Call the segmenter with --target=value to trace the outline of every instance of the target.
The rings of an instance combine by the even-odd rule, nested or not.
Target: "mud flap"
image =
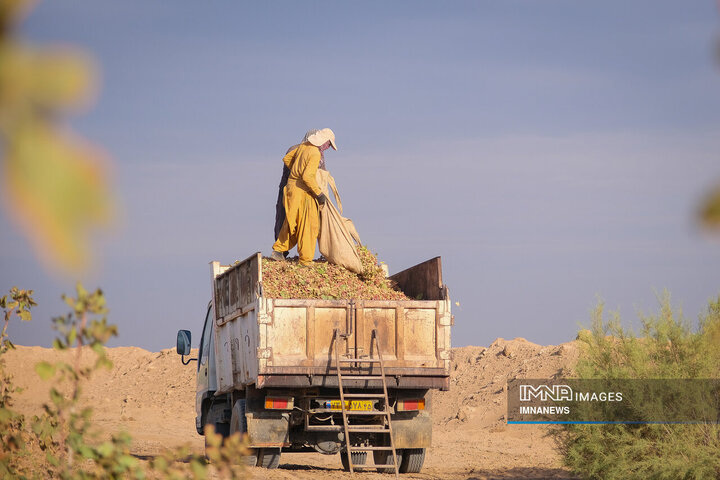
[[[396,449],[415,448],[428,448],[431,446],[432,434],[432,420],[429,412],[423,411],[419,412],[405,412],[392,415],[392,424],[394,445]]]
[[[265,412],[247,413],[246,415],[248,434],[250,446],[254,448],[273,447],[282,447],[289,444],[289,414],[280,412]]]

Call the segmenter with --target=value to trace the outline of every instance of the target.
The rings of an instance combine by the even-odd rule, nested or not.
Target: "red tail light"
[[[398,400],[396,404],[395,411],[416,411],[425,409],[425,399],[423,398],[421,399],[406,399]]]
[[[265,402],[265,409],[291,410],[294,408],[294,397],[266,397]]]

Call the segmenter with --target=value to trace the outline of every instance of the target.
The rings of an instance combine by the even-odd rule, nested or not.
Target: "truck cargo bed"
[[[354,358],[375,354],[370,350],[372,330],[376,330],[385,362],[389,386],[400,388],[448,388],[450,361],[450,329],[453,322],[447,287],[442,284],[441,265],[439,256],[392,276],[407,295],[425,300],[331,300],[267,298],[262,293],[262,258],[259,252],[243,261],[231,266],[222,266],[217,262],[212,262],[213,307],[215,314],[215,350],[217,366],[218,394],[225,393],[254,384],[257,388],[282,387],[337,386],[336,373],[329,374],[334,351],[335,331],[349,335],[348,340],[341,343],[344,353]],[[358,381],[357,387],[376,387],[369,380]]]

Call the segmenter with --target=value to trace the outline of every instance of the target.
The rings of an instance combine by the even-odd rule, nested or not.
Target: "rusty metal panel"
[[[243,261],[229,268],[215,277],[214,293],[216,306],[216,319],[221,320],[237,312],[255,301],[258,296],[259,283],[262,279],[261,263],[262,259],[261,254],[258,252]]]
[[[404,340],[405,358],[406,362],[416,365],[423,366],[436,366],[438,361],[436,357],[436,309],[431,309],[409,308],[405,310],[404,325],[404,332],[405,336]]]
[[[233,387],[233,375],[230,349],[231,349],[230,341],[227,332],[222,331],[216,325],[215,332],[215,350],[216,372],[216,379],[218,392],[221,393],[232,391]]]
[[[274,307],[272,323],[267,326],[267,343],[272,346],[272,366],[292,366],[302,364],[307,360],[307,309],[303,307]]]
[[[307,353],[313,365],[326,367],[332,360],[334,354],[333,335],[333,331],[338,328],[341,333],[348,331],[348,314],[347,301],[342,306],[322,307],[318,307],[314,309],[314,351]],[[354,335],[349,338],[351,344],[354,343]],[[341,347],[345,347],[345,342],[342,342]]]
[[[226,393],[236,389],[242,389],[246,385],[254,383],[258,373],[258,347],[261,343],[260,338],[260,325],[258,321],[258,314],[259,308],[253,308],[243,315],[237,317],[230,321],[220,324],[216,323],[216,354],[218,389],[218,393]]]
[[[434,258],[397,273],[390,277],[408,297],[420,300],[445,300],[443,285],[441,257]]]
[[[358,339],[358,348],[362,347],[364,351],[370,353],[373,357],[377,356],[377,352],[371,352],[371,339],[373,330],[376,330],[383,359],[388,367],[396,365],[397,361],[396,322],[398,321],[396,308],[394,306],[382,308],[364,308],[362,318],[364,325],[363,329],[364,335],[362,339]]]

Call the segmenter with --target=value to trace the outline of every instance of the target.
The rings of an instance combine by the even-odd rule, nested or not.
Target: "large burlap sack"
[[[317,180],[319,186],[329,200],[320,209],[320,231],[318,239],[320,253],[330,262],[342,266],[355,273],[362,273],[362,264],[356,249],[356,244],[361,244],[360,238],[351,219],[342,217],[341,213],[329,199],[329,189],[332,190],[339,207],[342,210],[342,204],[333,177],[325,170],[318,170]]]

